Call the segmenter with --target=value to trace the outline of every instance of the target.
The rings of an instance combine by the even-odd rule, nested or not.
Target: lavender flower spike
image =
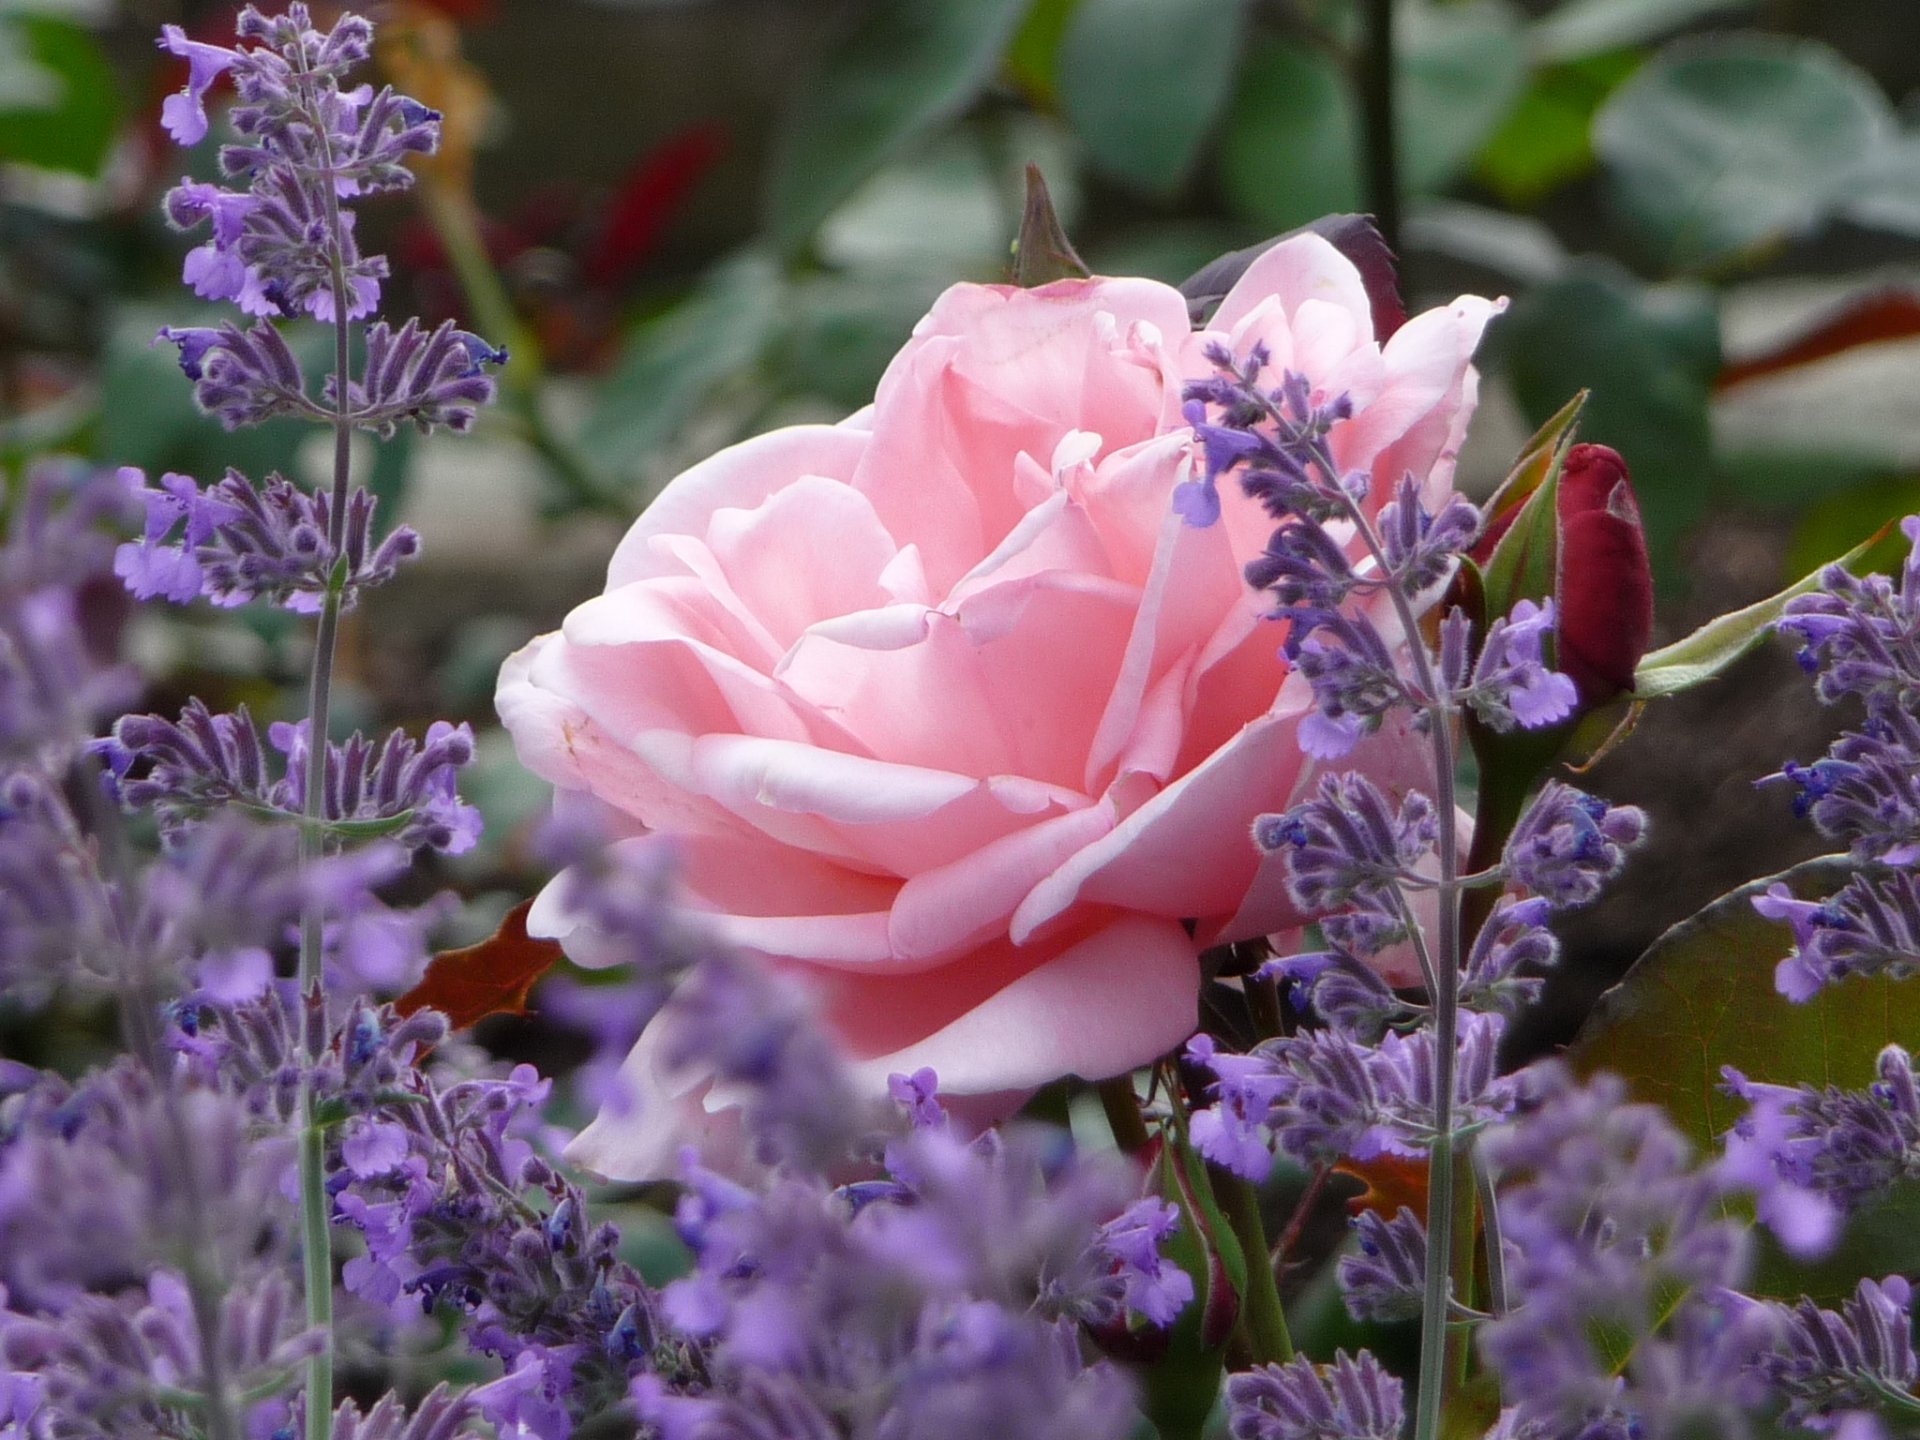
[[[1317,1367],[1305,1358],[1227,1377],[1228,1431],[1235,1440],[1398,1440],[1405,1410],[1402,1383],[1364,1350],[1352,1358],[1341,1350],[1330,1367]]]
[[[1523,813],[1508,842],[1504,862],[1509,878],[1561,909],[1589,903],[1623,866],[1627,850],[1638,843],[1645,831],[1646,815],[1635,806],[1615,806],[1557,781],[1549,781]]]

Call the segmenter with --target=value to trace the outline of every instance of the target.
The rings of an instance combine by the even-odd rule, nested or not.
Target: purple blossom
[[[1920,722],[1913,714],[1884,707],[1868,717],[1863,730],[1844,732],[1825,757],[1806,767],[1788,761],[1779,775],[1766,777],[1762,782],[1785,778],[1797,786],[1793,807],[1796,816],[1812,819],[1823,836],[1846,842],[1856,860],[1908,867],[1920,856]]]
[[[1678,1436],[1701,1424],[1723,1434],[1766,1397],[1751,1368],[1771,1345],[1776,1328],[1760,1308],[1733,1292],[1747,1274],[1750,1253],[1744,1228],[1723,1217],[1723,1183],[1715,1166],[1699,1167],[1687,1143],[1655,1106],[1627,1104],[1623,1084],[1606,1074],[1581,1085],[1556,1064],[1536,1068],[1529,1082],[1533,1105],[1514,1123],[1481,1140],[1488,1163],[1501,1176],[1500,1217],[1506,1245],[1508,1312],[1482,1328],[1479,1347],[1515,1409],[1515,1433]]]
[[[1191,1276],[1165,1259],[1161,1248],[1179,1230],[1180,1212],[1176,1205],[1155,1199],[1141,1199],[1097,1230],[1095,1244],[1113,1259],[1124,1285],[1123,1302],[1127,1309],[1142,1316],[1149,1324],[1162,1327],[1170,1325],[1195,1295]]]
[[[1389,1024],[1414,1017],[1415,1011],[1396,996],[1383,979],[1351,954],[1337,950],[1284,957],[1266,962],[1258,973],[1262,979],[1283,979],[1291,983],[1297,1006],[1310,1009],[1325,1022],[1352,1037],[1370,1043],[1378,1040]],[[1335,932],[1353,938],[1353,915],[1342,916]],[[1376,948],[1374,935],[1367,934],[1363,950]],[[1331,919],[1322,922],[1323,930],[1336,923]],[[1387,917],[1397,929],[1398,917]]]
[[[1338,1350],[1332,1365],[1319,1367],[1304,1357],[1227,1377],[1228,1427],[1233,1440],[1398,1440],[1405,1414],[1402,1382],[1364,1350],[1354,1357]]]
[[[267,734],[283,761],[271,764],[255,723],[243,705],[230,714],[215,715],[193,699],[176,723],[154,715],[122,717],[111,743],[121,799],[128,808],[154,810],[167,834],[173,837],[210,815],[233,806],[297,819],[305,814],[306,724],[276,723]],[[407,849],[431,848],[449,854],[463,853],[478,840],[479,812],[458,799],[454,773],[473,758],[471,728],[435,721],[422,742],[397,729],[378,745],[357,734],[329,746],[320,818],[340,836],[388,839]]]
[[[1188,1058],[1204,1065],[1216,1077],[1207,1094],[1217,1105],[1192,1117],[1194,1144],[1209,1158],[1253,1179],[1263,1177],[1267,1168],[1265,1152],[1255,1150],[1255,1129],[1269,1131],[1278,1147],[1306,1165],[1390,1153],[1420,1154],[1434,1142],[1433,1035],[1424,1029],[1405,1036],[1390,1031],[1373,1047],[1337,1031],[1312,1032],[1267,1041],[1247,1056],[1231,1056],[1189,1046]],[[1456,1125],[1483,1124],[1507,1114],[1515,1095],[1514,1082],[1497,1077],[1497,1047],[1504,1025],[1500,1016],[1471,1013],[1462,1017],[1453,1111]],[[1216,1113],[1216,1119],[1201,1124],[1202,1114]]]
[[[1462,975],[1460,1001],[1467,1008],[1493,1010],[1513,1017],[1536,997],[1544,982],[1534,973],[1552,967],[1558,960],[1558,940],[1545,925],[1553,905],[1541,896],[1522,899],[1503,896],[1476,936]]]
[[[1526,599],[1518,602],[1509,616],[1495,620],[1488,629],[1467,685],[1459,695],[1460,702],[1472,708],[1484,724],[1499,733],[1516,727],[1537,728],[1556,723],[1571,714],[1579,698],[1572,678],[1546,668],[1542,645],[1554,632],[1554,607],[1551,599],[1538,605]]]
[[[162,105],[162,123],[175,142],[183,146],[195,145],[205,138],[210,126],[204,105],[205,97],[217,79],[242,59],[235,51],[189,40],[178,25],[164,25],[162,29],[161,48],[189,62],[189,81],[181,93],[169,97]]]
[[[263,321],[245,330],[227,321],[214,328],[162,327],[155,339],[176,345],[182,371],[194,384],[195,399],[202,411],[215,417],[230,431],[284,416],[319,420],[327,417],[307,395],[305,378],[298,361],[275,326]]]
[[[1729,1162],[1746,1183],[1765,1196],[1770,1188],[1765,1173],[1755,1174],[1750,1162],[1762,1159],[1774,1170],[1774,1182],[1851,1210],[1905,1179],[1920,1176],[1920,1090],[1908,1051],[1891,1044],[1879,1053],[1874,1083],[1865,1088],[1761,1085],[1730,1069],[1723,1072],[1728,1090],[1751,1106],[1729,1139]],[[1734,1139],[1744,1142],[1736,1152]]]
[[[1838,893],[1821,901],[1798,900],[1784,883],[1777,882],[1752,901],[1755,911],[1766,919],[1788,923],[1794,935],[1794,949],[1775,969],[1776,990],[1794,1002],[1809,1001],[1824,987],[1853,975],[1884,975],[1899,980],[1920,970],[1920,883],[1911,871],[1882,871],[1857,873]]]
[[[1423,595],[1433,590],[1451,575],[1458,558],[1473,542],[1482,524],[1480,512],[1462,496],[1451,494],[1437,514],[1429,514],[1420,501],[1418,482],[1410,471],[1402,476],[1393,498],[1382,510],[1377,523],[1384,554],[1396,581],[1410,595]]]
[[[397,332],[380,322],[368,327],[366,357],[359,380],[349,386],[349,403],[355,425],[390,439],[402,422],[410,422],[424,435],[443,425],[457,433],[468,430],[478,408],[494,399],[495,385],[481,367],[505,365],[508,353],[447,322],[429,331],[410,318]]]
[[[343,610],[352,608],[362,591],[392,579],[401,564],[418,553],[419,539],[409,527],[398,527],[376,546],[373,541],[374,496],[362,487],[352,491],[337,545],[332,541],[331,500],[325,493],[309,493],[275,475],[260,489],[232,470],[203,492],[189,477],[167,473],[158,488],[142,491],[149,513],[143,539],[120,546],[115,568],[138,598],[163,597],[181,604],[203,596],[226,608],[261,599],[298,613],[317,613],[329,592],[337,589]],[[179,526],[181,542],[168,543]]]
[[[1504,863],[1509,878],[1559,909],[1585,904],[1597,897],[1603,884],[1615,876],[1624,864],[1626,851],[1638,843],[1645,831],[1646,816],[1638,807],[1613,805],[1557,781],[1549,781],[1524,811],[1507,842]]]
[[[1424,1306],[1424,1273],[1427,1260],[1427,1238],[1424,1223],[1404,1205],[1391,1220],[1370,1209],[1360,1212],[1353,1224],[1357,1252],[1340,1256],[1336,1274],[1348,1312],[1357,1319],[1391,1322],[1416,1318]]]
[[[1770,1306],[1783,1320],[1783,1342],[1757,1365],[1777,1393],[1787,1398],[1786,1420],[1814,1431],[1834,1430],[1847,1411],[1880,1411],[1893,1402],[1907,1425],[1920,1410],[1920,1398],[1911,1394],[1920,1375],[1912,1338],[1912,1289],[1907,1279],[1896,1275],[1878,1281],[1862,1279],[1839,1313],[1821,1308],[1805,1297],[1792,1307]]]
[[[1359,771],[1322,776],[1316,796],[1279,815],[1261,816],[1255,823],[1255,841],[1262,849],[1284,855],[1289,896],[1308,912],[1328,912],[1357,902],[1374,904],[1392,913],[1397,906],[1396,882],[1410,878],[1434,845],[1438,830],[1432,802],[1419,792],[1408,792],[1396,811],[1385,795]]]

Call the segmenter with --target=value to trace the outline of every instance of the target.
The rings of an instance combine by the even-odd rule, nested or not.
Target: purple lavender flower
[[[195,400],[203,412],[216,417],[227,430],[241,429],[283,416],[320,420],[330,418],[309,398],[300,364],[274,325],[261,321],[245,331],[228,321],[216,327],[162,327],[155,339],[176,345],[182,371],[194,384]]]
[[[214,715],[196,698],[175,722],[153,715],[124,717],[115,727],[112,751],[122,802],[132,809],[153,809],[167,835],[176,836],[213,813],[233,807],[294,818],[304,815],[307,744],[306,725],[274,724],[267,733],[284,762],[270,767],[257,727],[243,705],[230,714]],[[458,800],[454,773],[473,758],[471,728],[436,721],[421,743],[396,729],[378,746],[358,734],[329,746],[322,820],[339,836],[387,838],[408,849],[430,848],[449,854],[462,853],[478,840],[479,812]]]
[[[1582,1085],[1556,1064],[1532,1073],[1533,1107],[1512,1125],[1489,1133],[1482,1141],[1487,1162],[1502,1176],[1499,1202],[1510,1310],[1481,1329],[1480,1349],[1515,1408],[1514,1433],[1660,1437],[1696,1433],[1741,1433],[1745,1416],[1766,1397],[1752,1368],[1772,1344],[1775,1327],[1763,1310],[1735,1293],[1750,1265],[1746,1232],[1722,1215],[1723,1184],[1715,1167],[1697,1167],[1689,1146],[1655,1106],[1629,1104],[1618,1078],[1602,1075]]]
[[[1364,1349],[1356,1357],[1339,1350],[1332,1366],[1318,1367],[1303,1357],[1283,1365],[1271,1364],[1253,1371],[1230,1375],[1227,1381],[1228,1425],[1234,1440],[1399,1440],[1404,1416],[1403,1384]]]
[[[1390,1153],[1419,1154],[1434,1142],[1433,1034],[1425,1029],[1405,1036],[1390,1031],[1373,1047],[1334,1030],[1268,1040],[1247,1056],[1229,1056],[1189,1045],[1188,1058],[1203,1064],[1217,1077],[1207,1092],[1217,1105],[1192,1117],[1192,1140],[1205,1156],[1250,1178],[1264,1177],[1268,1160],[1254,1138],[1255,1129],[1267,1130],[1279,1147],[1306,1165]],[[1469,1014],[1462,1017],[1454,1110],[1456,1125],[1484,1124],[1506,1114],[1514,1101],[1514,1082],[1497,1077],[1496,1054],[1504,1023],[1498,1015]]]
[[[1920,1398],[1912,1393],[1920,1374],[1912,1339],[1912,1288],[1905,1278],[1891,1275],[1880,1281],[1862,1279],[1839,1313],[1821,1308],[1805,1297],[1792,1307],[1771,1306],[1783,1321],[1783,1343],[1757,1364],[1776,1393],[1787,1398],[1786,1420],[1815,1431],[1833,1430],[1847,1411],[1877,1412],[1893,1407],[1907,1426],[1920,1411]]]
[[[1543,643],[1554,633],[1554,608],[1551,599],[1537,606],[1524,599],[1516,604],[1510,616],[1496,619],[1489,628],[1469,679],[1458,695],[1460,702],[1470,707],[1489,728],[1502,733],[1517,727],[1539,728],[1559,722],[1571,714],[1578,698],[1572,678],[1546,668],[1543,656]]]
[[[108,527],[121,528],[137,510],[128,491],[138,471],[103,472],[74,463],[42,462],[30,466],[13,491],[9,523],[0,546],[0,764],[27,762],[58,773],[94,730],[98,717],[131,700],[138,690],[132,675],[116,663],[118,630],[123,608],[110,596],[113,538]]]
[[[331,543],[330,502],[325,494],[310,494],[275,475],[260,489],[232,470],[202,492],[188,476],[163,475],[160,489],[144,491],[149,513],[143,539],[120,546],[115,568],[138,598],[160,596],[183,604],[202,595],[225,607],[261,599],[298,613],[317,613],[330,590],[337,590],[343,610],[352,608],[362,591],[390,580],[403,562],[419,553],[418,535],[402,525],[375,546],[371,535],[376,500],[366,489],[356,489],[350,498],[339,545]],[[182,526],[181,543],[164,543]]]
[[[1191,1276],[1165,1259],[1161,1249],[1179,1228],[1180,1212],[1175,1205],[1155,1199],[1141,1199],[1097,1231],[1096,1246],[1112,1258],[1123,1283],[1123,1303],[1127,1309],[1142,1316],[1149,1324],[1162,1327],[1170,1325],[1195,1295]]]
[[[1824,758],[1804,767],[1790,761],[1774,779],[1785,778],[1795,783],[1794,814],[1811,819],[1825,837],[1846,842],[1856,859],[1906,867],[1920,857],[1920,732],[1920,721],[1907,712],[1883,711],[1868,718],[1865,730],[1844,733]]]
[[[1478,933],[1463,971],[1460,1000],[1467,1008],[1493,1010],[1513,1017],[1536,997],[1544,982],[1536,975],[1520,972],[1546,970],[1558,961],[1558,941],[1545,924],[1553,906],[1541,896],[1522,899],[1503,897]]]
[[[1625,862],[1625,853],[1644,835],[1646,816],[1638,807],[1613,805],[1557,781],[1549,781],[1521,815],[1507,844],[1504,865],[1510,878],[1559,909],[1585,904],[1597,897],[1603,884],[1617,874]]]
[[[390,439],[402,422],[411,422],[424,435],[443,425],[457,433],[469,429],[478,408],[494,399],[495,385],[482,369],[483,364],[504,365],[508,353],[446,322],[428,332],[411,318],[395,332],[382,322],[368,327],[366,357],[360,379],[349,386],[349,404],[355,425]]]
[[[1331,1026],[1364,1043],[1375,1043],[1390,1024],[1414,1018],[1417,1012],[1393,992],[1378,974],[1344,950],[1282,957],[1266,962],[1257,973],[1261,979],[1282,979],[1290,982],[1297,1006],[1307,1008]],[[1399,923],[1398,917],[1382,916],[1393,925],[1361,936],[1363,952],[1377,948]],[[1354,917],[1349,915],[1321,922],[1335,927],[1335,933],[1354,938]]]
[[[1394,914],[1398,907],[1396,882],[1412,877],[1436,840],[1437,823],[1431,801],[1417,792],[1408,792],[1396,812],[1386,796],[1360,772],[1323,775],[1317,796],[1280,815],[1262,816],[1255,824],[1255,841],[1262,849],[1285,856],[1289,897],[1310,913],[1332,911],[1355,903],[1370,904]]]
[[[1785,1184],[1851,1210],[1903,1179],[1920,1177],[1920,1090],[1908,1052],[1895,1044],[1883,1048],[1876,1063],[1877,1079],[1871,1086],[1857,1090],[1831,1086],[1783,1086],[1755,1083],[1731,1068],[1723,1073],[1728,1091],[1749,1103],[1750,1111],[1735,1125],[1735,1134],[1759,1152]],[[1748,1182],[1764,1193],[1764,1175]]]
[[[196,144],[205,138],[209,125],[204,105],[205,96],[219,77],[239,62],[241,56],[230,50],[189,40],[178,25],[162,26],[161,48],[189,61],[190,70],[188,85],[181,93],[168,98],[162,105],[162,124],[177,143],[187,147]]]
[[[1817,692],[1829,704],[1849,695],[1866,700],[1870,711],[1913,712],[1920,703],[1920,516],[1903,520],[1901,528],[1913,545],[1897,587],[1885,575],[1854,576],[1836,564],[1821,573],[1821,591],[1791,600],[1776,628],[1802,642],[1798,659],[1804,668],[1818,675]]]
[[[1908,870],[1857,873],[1837,894],[1820,901],[1798,900],[1784,883],[1777,883],[1752,901],[1755,911],[1765,918],[1790,924],[1794,937],[1794,949],[1775,969],[1777,991],[1796,1002],[1809,1001],[1824,987],[1852,975],[1886,975],[1897,980],[1920,971],[1920,884]]]
[[[1318,759],[1335,759],[1349,753],[1360,740],[1377,731],[1388,712],[1410,702],[1410,692],[1389,649],[1372,622],[1361,616],[1296,607],[1280,615],[1292,623],[1283,650],[1290,662],[1311,684],[1317,710],[1302,720],[1299,731],[1300,748]]]
[[[1392,499],[1382,510],[1377,524],[1384,552],[1396,582],[1411,595],[1425,595],[1451,576],[1458,556],[1471,546],[1481,527],[1482,518],[1477,508],[1460,495],[1451,495],[1437,514],[1429,514],[1420,501],[1418,482],[1410,472],[1403,476]]]
[[[1357,1319],[1391,1322],[1416,1318],[1424,1305],[1424,1273],[1427,1260],[1427,1238],[1424,1223],[1404,1205],[1391,1220],[1369,1209],[1356,1216],[1353,1227],[1357,1252],[1340,1256],[1336,1274],[1348,1312]]]

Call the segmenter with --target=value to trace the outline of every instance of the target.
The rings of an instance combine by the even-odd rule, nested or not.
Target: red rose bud
[[[1574,680],[1584,707],[1593,707],[1633,688],[1635,667],[1650,643],[1653,620],[1653,585],[1644,530],[1625,462],[1617,452],[1603,445],[1577,444],[1567,451],[1557,496],[1559,543],[1556,573],[1558,624],[1558,668]]]

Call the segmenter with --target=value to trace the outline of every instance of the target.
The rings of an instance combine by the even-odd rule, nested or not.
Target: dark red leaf
[[[493,936],[473,946],[439,953],[432,959],[421,982],[394,1002],[402,1016],[427,1007],[444,1013],[454,1028],[467,1028],[488,1015],[526,1013],[528,997],[534,985],[564,954],[555,941],[530,937],[525,927],[531,900],[511,909]]]
[[[1723,390],[1755,378],[1823,360],[1860,346],[1920,336],[1920,293],[1892,288],[1854,297],[1816,320],[1787,340],[1759,354],[1724,366],[1715,381],[1716,388]]]

